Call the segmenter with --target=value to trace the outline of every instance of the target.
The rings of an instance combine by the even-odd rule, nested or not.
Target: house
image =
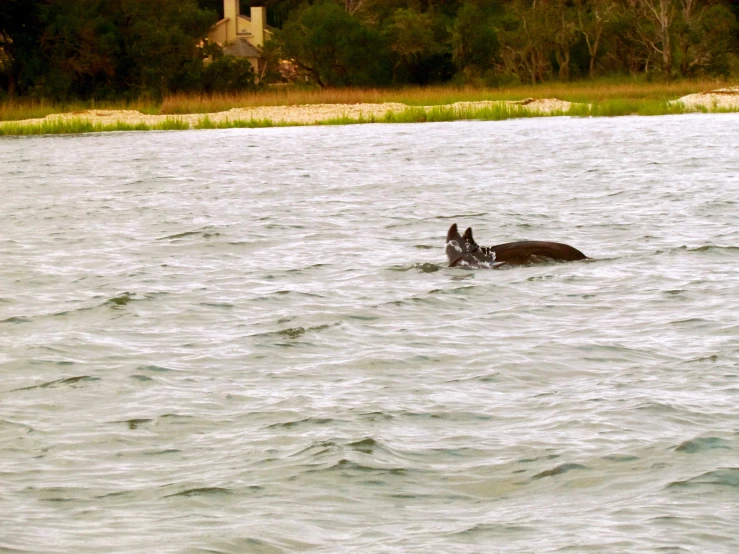
[[[239,57],[244,57],[248,59],[257,74],[259,74],[259,60],[261,56],[260,50],[266,40],[270,39],[272,32],[266,24],[266,7],[250,7],[250,18],[240,14],[239,0],[223,0],[224,8],[224,17],[213,26],[208,36],[209,40],[222,46],[224,53]]]

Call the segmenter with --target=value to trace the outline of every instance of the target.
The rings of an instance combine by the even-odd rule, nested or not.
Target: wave
[[[718,449],[724,449],[731,450],[731,446],[729,442],[724,439],[717,437],[702,437],[682,442],[674,448],[676,452],[680,452],[690,454],[698,453]]]
[[[130,430],[134,430],[143,425],[155,421],[151,418],[136,418],[132,419],[112,422],[113,423],[122,423],[126,425]]]
[[[85,312],[99,308],[103,308],[107,307],[117,309],[124,307],[133,302],[149,300],[161,295],[161,293],[153,293],[140,295],[126,291],[105,299],[101,303],[91,306],[56,312],[50,315],[55,317],[66,316],[77,313]],[[94,298],[100,298],[99,295]]]
[[[33,321],[32,319],[24,316],[18,316],[16,317],[12,317],[2,320],[0,320],[0,323],[21,324],[25,323],[29,323]]]
[[[269,429],[290,429],[317,426],[340,423],[342,421],[331,418],[308,417],[301,419],[278,423],[271,424],[266,427]]]
[[[414,263],[407,265],[399,265],[388,267],[387,270],[392,271],[401,272],[405,272],[413,270],[417,271],[421,273],[433,273],[438,271],[446,267],[432,263]]]
[[[478,213],[465,213],[457,214],[446,216],[436,216],[429,219],[432,221],[440,221],[450,220],[470,218],[483,217],[490,215],[490,212],[480,212]]]
[[[549,470],[543,471],[531,477],[532,480],[536,480],[541,479],[547,477],[552,477],[556,476],[561,475],[570,471],[577,470],[586,470],[591,469],[586,466],[580,464],[574,463],[566,463],[555,467]]]
[[[306,473],[330,473],[337,472],[345,473],[349,472],[358,473],[377,473],[395,476],[404,475],[410,471],[404,467],[380,467],[350,460],[346,458],[342,458],[330,466],[319,469],[308,470]]]
[[[667,485],[668,488],[691,488],[702,487],[707,485],[711,485],[720,487],[739,488],[739,467],[730,467],[707,472],[686,480],[676,481],[672,482]]]
[[[216,231],[210,231],[214,228],[211,226],[207,226],[202,228],[191,231],[187,231],[161,237],[155,240],[166,240],[173,241],[184,238],[191,237],[201,237],[205,239],[220,237],[222,234]]]
[[[480,535],[495,535],[502,539],[509,539],[512,534],[532,532],[533,528],[525,526],[493,523],[485,523],[483,524],[476,524],[466,529],[459,531],[449,533],[450,536],[463,537],[476,537]]]
[[[47,382],[41,384],[18,388],[16,389],[12,389],[11,392],[30,390],[37,389],[53,388],[61,386],[70,386],[86,382],[100,381],[102,378],[86,375],[77,376],[59,379]]]
[[[231,489],[219,487],[202,487],[198,488],[194,488],[164,496],[166,498],[182,496],[186,497],[195,496],[229,495],[233,493]]]
[[[248,336],[247,338],[270,337],[285,337],[291,339],[295,339],[299,338],[307,333],[314,332],[319,332],[335,326],[341,325],[340,321],[332,324],[323,324],[315,326],[307,327],[300,326],[283,329],[282,330],[257,333]]]
[[[179,371],[173,369],[161,366],[153,365],[147,365],[137,366],[137,370],[145,371],[162,372]]]
[[[369,456],[375,456],[382,455],[385,459],[389,456],[394,457],[402,457],[395,450],[371,437],[364,437],[360,439],[333,439],[314,441],[309,445],[289,455],[288,457],[300,457],[309,456],[314,459],[328,455],[336,456],[341,458],[330,467],[355,464],[361,466],[356,460],[347,460],[354,454],[359,454]]]
[[[684,253],[714,253],[719,255],[735,257],[735,256],[739,255],[739,246],[725,246],[708,244],[694,247],[690,247],[685,245],[664,249],[657,250],[653,252],[654,255]]]

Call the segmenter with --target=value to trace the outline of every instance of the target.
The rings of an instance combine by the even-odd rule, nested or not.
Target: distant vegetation
[[[448,82],[499,85],[516,81],[532,83],[616,74],[633,76],[643,74],[664,79],[728,75],[737,69],[737,11],[739,4],[712,0],[403,0],[320,0],[289,11],[286,19],[271,46],[278,54],[292,61],[301,76],[322,86],[337,86],[399,83],[426,84]],[[273,2],[278,5],[292,2]]]
[[[634,113],[649,113],[662,106],[666,113],[673,113],[675,106],[667,107],[667,102],[686,95],[715,88],[716,84],[714,80],[680,80],[647,82],[643,79],[601,77],[594,79],[566,83],[555,81],[536,84],[517,84],[495,87],[437,85],[373,88],[311,88],[291,87],[267,88],[245,92],[209,94],[176,93],[167,95],[162,99],[141,98],[133,100],[110,99],[106,100],[75,100],[62,102],[35,98],[18,98],[0,103],[0,121],[8,121],[38,118],[61,112],[80,112],[87,109],[129,109],[152,115],[208,114],[241,107],[316,104],[346,104],[396,102],[412,106],[445,105],[455,103],[494,100],[521,100],[532,97],[557,98],[568,101],[593,105],[594,114],[609,115],[622,115]]]
[[[165,98],[217,98],[221,95],[255,92],[271,83],[293,83],[304,88],[381,87],[449,85],[487,88],[605,78],[668,82],[675,79],[720,78],[739,76],[739,0],[318,0],[304,3],[297,0],[242,1],[242,13],[248,13],[249,4],[266,5],[270,22],[276,30],[264,48],[264,62],[258,80],[247,61],[220,55],[220,49],[205,40],[210,27],[220,18],[221,0],[1,0],[0,5],[0,97],[5,103],[32,100],[38,105],[63,102],[153,103],[159,106]]]

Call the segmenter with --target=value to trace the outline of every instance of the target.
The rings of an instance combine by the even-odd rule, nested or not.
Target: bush
[[[208,93],[220,93],[239,92],[256,88],[256,76],[252,66],[248,59],[244,58],[239,58],[229,55],[225,55],[215,59],[204,68],[202,78],[202,83],[204,91]]]

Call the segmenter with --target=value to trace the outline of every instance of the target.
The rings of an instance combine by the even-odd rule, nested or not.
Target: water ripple
[[[403,552],[736,552],[736,454],[739,447],[739,229],[734,190],[739,168],[739,117],[734,113],[651,118],[549,119],[412,125],[250,129],[0,139],[0,417],[2,552]],[[571,243],[592,258],[584,262],[477,271],[448,268],[443,249],[447,229],[453,223],[472,228],[481,245],[536,238]]]

